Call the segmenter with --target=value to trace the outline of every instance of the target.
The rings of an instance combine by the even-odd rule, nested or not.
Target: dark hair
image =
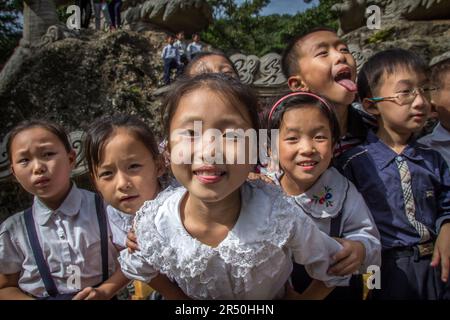
[[[431,74],[430,78],[433,85],[440,87],[444,86],[444,75],[450,72],[450,58],[448,58],[431,67]]]
[[[176,81],[173,89],[167,94],[163,103],[163,112],[162,116],[165,129],[165,135],[169,140],[170,130],[170,123],[178,107],[181,98],[199,88],[208,88],[230,101],[234,107],[240,104],[244,106],[250,117],[254,129],[259,131],[258,104],[258,100],[252,89],[245,85],[235,78],[219,73],[204,73],[191,78],[183,78]]]
[[[213,56],[219,56],[224,58],[231,66],[237,77],[239,78],[239,75],[234,64],[224,53],[217,51],[204,51],[202,52],[198,52],[187,65],[184,70],[183,75],[190,77],[190,75],[191,71],[196,64],[201,60],[206,57]],[[207,69],[205,73],[209,72],[208,71]]]
[[[332,105],[326,98],[313,94],[305,94],[303,95],[299,93],[298,95],[292,95],[278,105],[269,119],[269,113],[267,113],[266,118],[268,125],[268,133],[270,138],[271,129],[279,129],[284,115],[288,110],[297,109],[307,106],[306,105],[318,108],[322,114],[326,117],[329,123],[331,132],[333,146],[340,140],[340,129],[338,120]],[[321,99],[326,102],[326,104],[320,100]]]
[[[290,41],[286,47],[283,52],[281,62],[283,74],[288,78],[299,73],[299,62],[298,64],[300,47],[299,44],[302,39],[310,34],[322,31],[327,31],[335,33],[337,31],[329,27],[320,26],[322,27],[317,27],[309,30],[295,37]]]
[[[383,80],[383,75],[386,73],[390,75],[396,72],[400,68],[406,68],[414,72],[428,75],[428,67],[424,61],[417,55],[411,51],[397,48],[395,49],[389,49],[377,53],[368,59],[368,61],[364,63],[358,75],[357,81],[358,93],[361,100],[374,96],[374,92],[379,88]]]
[[[11,148],[13,140],[20,132],[33,128],[41,128],[46,130],[50,132],[56,136],[61,142],[63,144],[66,151],[69,153],[72,149],[68,136],[64,128],[58,124],[42,119],[29,119],[21,122],[17,125],[10,131],[6,146],[8,158],[11,164],[12,162],[12,152]]]
[[[84,142],[84,153],[91,179],[95,177],[96,169],[102,159],[101,155],[105,146],[109,139],[115,132],[119,128],[124,128],[134,135],[136,139],[143,143],[143,144],[155,159],[159,154],[158,149],[153,132],[151,130],[144,122],[137,117],[132,115],[128,115],[116,114],[117,115],[106,116],[92,122],[87,130]]]

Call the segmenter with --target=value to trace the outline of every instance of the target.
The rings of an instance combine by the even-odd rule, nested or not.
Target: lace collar
[[[311,188],[304,193],[293,197],[298,205],[300,205],[305,212],[315,218],[324,218],[335,217],[341,210],[345,201],[349,185],[349,181],[334,168],[328,168],[321,176]]]

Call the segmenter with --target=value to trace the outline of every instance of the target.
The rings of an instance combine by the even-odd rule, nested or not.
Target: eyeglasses
[[[420,94],[424,97],[429,101],[430,101],[431,97],[431,92],[438,90],[440,88],[434,87],[428,87],[426,88],[420,87],[409,90],[401,90],[403,91],[397,93],[393,96],[387,97],[376,97],[370,98],[368,99],[374,102],[378,102],[386,100],[394,100],[400,105],[405,105],[413,103],[413,102],[419,93]]]

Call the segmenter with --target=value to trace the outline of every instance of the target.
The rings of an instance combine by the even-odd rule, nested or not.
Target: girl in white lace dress
[[[331,104],[321,97],[308,92],[295,92],[285,96],[275,103],[269,112],[267,122],[269,130],[279,130],[277,154],[271,154],[278,162],[278,170],[268,173],[269,177],[289,195],[293,197],[295,201],[313,220],[320,229],[331,236],[339,238],[339,242],[344,245],[344,249],[336,255],[336,263],[329,271],[339,275],[350,275],[357,272],[352,278],[350,286],[336,289],[328,298],[335,299],[363,299],[363,285],[362,276],[371,265],[381,266],[381,249],[380,236],[367,205],[355,186],[330,165],[332,159],[334,146],[340,137],[339,124]],[[295,265],[292,277],[294,288],[301,293],[307,286],[320,285],[312,281],[300,265]]]
[[[139,250],[132,253],[125,249],[121,253],[120,262],[122,271],[127,278],[148,282],[160,272],[175,281],[185,294],[194,299],[275,299],[285,296],[285,286],[292,270],[292,256],[298,264],[304,264],[310,276],[325,282],[327,286],[346,285],[349,277],[328,275],[327,270],[333,262],[332,257],[342,248],[340,244],[320,231],[308,216],[288,197],[278,188],[261,182],[247,182],[246,178],[256,164],[256,140],[249,136],[258,130],[257,99],[248,87],[225,75],[217,74],[204,74],[191,79],[178,82],[175,88],[168,93],[165,104],[166,129],[170,136],[168,147],[171,155],[171,170],[183,187],[169,188],[159,194],[155,200],[146,202],[136,215],[135,228]]]

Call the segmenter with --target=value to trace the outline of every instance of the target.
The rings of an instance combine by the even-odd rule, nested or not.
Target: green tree
[[[333,4],[340,2],[339,0],[320,0],[318,5],[301,13],[293,15],[277,15],[261,16],[260,12],[271,1],[263,0],[246,1],[240,6],[233,0],[209,0],[214,12],[214,21],[204,33],[203,31],[202,37],[205,41],[229,54],[236,52],[241,52],[245,54],[253,54],[261,56],[269,52],[277,52],[281,53],[289,40],[299,34],[318,26],[325,26],[337,28],[337,16],[330,9]]]
[[[0,70],[14,50],[14,49],[18,44],[21,37],[22,30],[19,21],[19,15],[22,9],[22,2],[18,0],[7,0],[5,1],[0,1]]]

